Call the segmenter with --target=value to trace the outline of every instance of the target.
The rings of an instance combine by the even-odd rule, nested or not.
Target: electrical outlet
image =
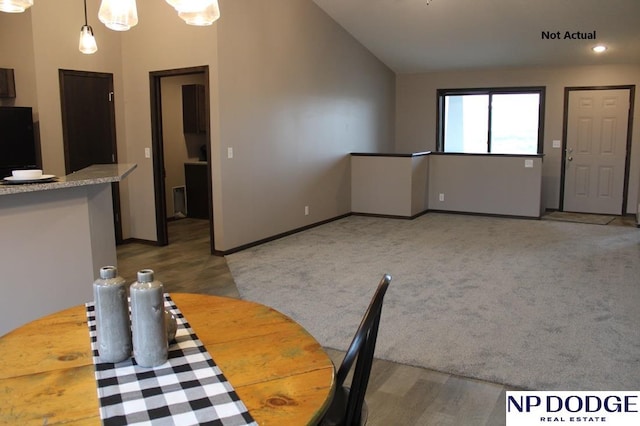
[[[228,147],[227,150],[227,157],[228,159],[232,159],[233,157],[233,149],[232,147]]]
[[[442,202],[444,201],[444,193],[440,193],[439,196],[439,201]]]
[[[305,206],[304,208],[304,212],[305,216],[308,216],[309,214],[309,206]]]

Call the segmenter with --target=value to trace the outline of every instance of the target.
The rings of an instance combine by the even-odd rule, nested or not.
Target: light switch
[[[151,158],[151,154],[150,147],[149,149],[148,147],[144,149],[144,152],[145,158]]]
[[[533,168],[533,160],[531,159],[525,159],[525,168]]]
[[[228,159],[232,159],[233,157],[233,149],[232,147],[228,147],[227,150],[227,157]]]
[[[553,140],[552,143],[552,147],[555,148],[561,148],[561,140]]]

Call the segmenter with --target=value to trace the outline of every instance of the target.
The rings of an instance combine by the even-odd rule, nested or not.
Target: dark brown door
[[[66,174],[72,173],[94,164],[111,164],[117,162],[117,154],[113,81],[113,75],[109,73],[103,73],[67,70],[59,70],[65,160]],[[112,186],[114,213],[114,220],[116,243],[122,243],[122,231],[120,217],[119,186],[115,182]]]

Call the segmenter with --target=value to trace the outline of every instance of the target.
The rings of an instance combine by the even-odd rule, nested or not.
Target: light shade
[[[33,0],[0,0],[0,11],[10,13],[21,13],[25,11],[25,10],[33,5]]]
[[[607,50],[607,47],[604,45],[597,45],[593,47],[592,50],[597,53],[601,53]]]
[[[182,19],[189,25],[202,26],[212,25],[220,16],[220,12],[218,2],[217,0],[182,0],[179,6],[178,15]]]
[[[102,0],[99,10],[98,16],[100,21],[108,28],[117,31],[125,31],[136,25],[138,22],[136,0]]]
[[[168,4],[175,8],[180,18],[190,25],[203,26],[210,25],[220,17],[220,12],[218,2],[217,0],[166,0]]]
[[[91,27],[87,25],[82,25],[79,43],[79,49],[81,53],[86,54],[93,54],[98,50],[95,38],[94,39],[93,31]]]
[[[179,10],[179,7],[183,0],[167,0],[165,1],[177,10]]]

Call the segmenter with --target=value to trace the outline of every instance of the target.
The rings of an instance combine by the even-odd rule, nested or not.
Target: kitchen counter
[[[106,183],[119,182],[134,170],[138,166],[135,164],[100,164],[93,165],[64,177],[58,177],[55,181],[45,183],[13,184],[3,183],[0,187],[0,196],[20,193],[42,191]]]
[[[93,281],[97,278],[100,267],[117,264],[112,199],[112,183],[120,181],[136,168],[135,164],[94,165],[49,183],[0,185],[0,263],[0,290],[3,295],[0,299],[0,311],[3,319],[0,323],[0,335],[34,319],[93,299]]]

